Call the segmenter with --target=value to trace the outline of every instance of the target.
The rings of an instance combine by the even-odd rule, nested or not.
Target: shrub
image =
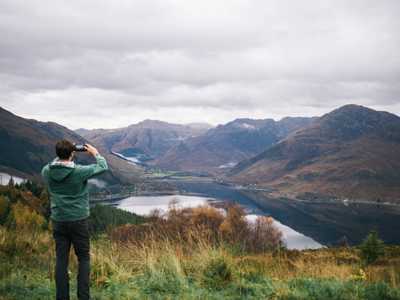
[[[145,218],[129,212],[110,206],[101,205],[97,205],[91,209],[91,214],[89,222],[89,228],[92,234],[98,234],[96,233],[106,232],[107,228],[111,228],[126,224],[138,224],[144,222]]]
[[[228,285],[232,280],[232,271],[229,264],[223,256],[217,256],[210,259],[210,261],[206,265],[203,271],[202,282],[205,287],[212,289],[222,289]]]
[[[251,250],[253,252],[263,252],[269,250],[275,250],[281,245],[282,241],[282,232],[273,224],[273,220],[271,217],[261,216],[256,219],[254,224],[251,228],[251,233],[249,237],[248,250]]]
[[[384,242],[378,238],[378,235],[376,231],[371,231],[366,238],[360,246],[360,256],[363,262],[368,265],[369,264],[374,263],[380,256],[384,255]]]
[[[220,210],[212,207],[202,206],[203,207],[181,209],[173,208],[167,213],[163,215],[156,213],[146,220],[150,221],[144,224],[134,225],[129,224],[118,227],[109,232],[110,236],[113,241],[124,242],[129,241],[140,245],[149,241],[171,241],[180,243],[186,246],[190,249],[198,245],[206,244],[213,246],[219,246],[223,243],[236,250],[242,251],[261,252],[273,250],[280,246],[282,234],[274,225],[272,218],[264,217],[259,217],[254,224],[249,223],[245,218],[245,214],[242,208],[238,206],[230,206],[225,217]]]
[[[237,205],[233,205],[228,208],[227,215],[223,222],[220,226],[220,230],[223,240],[229,244],[236,245],[240,245],[243,251],[246,247],[246,243],[248,239],[249,235],[249,224],[245,217],[245,213],[243,208]]]
[[[25,205],[20,202],[15,203],[17,204],[12,205],[12,212],[14,224],[10,224],[18,230],[28,230],[34,231],[39,229],[43,229],[47,223],[44,217],[35,211],[31,208]]]

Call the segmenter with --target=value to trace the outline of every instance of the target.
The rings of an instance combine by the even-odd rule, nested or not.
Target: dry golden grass
[[[234,282],[240,286],[245,278],[270,279],[275,283],[274,290],[279,296],[288,294],[291,280],[300,278],[335,279],[344,282],[350,281],[371,283],[376,282],[385,282],[393,288],[400,288],[400,246],[386,246],[385,256],[365,268],[360,260],[358,248],[326,248],[315,250],[286,250],[279,247],[236,247],[236,242],[241,242],[235,235],[235,227],[241,235],[241,215],[232,218],[239,211],[234,211],[230,219],[226,220],[211,210],[201,208],[197,211],[174,212],[174,221],[169,223],[161,218],[155,219],[156,225],[144,225],[140,228],[136,225],[123,226],[91,241],[91,277],[94,288],[101,289],[117,284],[128,287],[130,293],[137,295],[143,292],[143,287],[163,293],[171,293],[190,290],[187,282],[194,282],[206,290],[214,283],[207,280],[207,274],[217,272],[218,285],[224,286],[225,282]],[[0,225],[0,279],[9,278],[9,274],[25,269],[25,274],[35,273],[40,274],[52,282],[54,276],[55,252],[51,229],[47,229],[37,222],[31,222],[32,226],[26,226],[23,221],[13,230]],[[274,238],[278,236],[271,226],[270,220],[264,219],[260,231],[254,231],[257,237],[261,236],[256,245],[270,236]],[[76,275],[77,259],[71,250],[70,272]],[[122,238],[127,232],[130,238]],[[263,283],[259,283],[258,288],[262,289]],[[162,228],[161,232],[154,231]]]
[[[387,247],[386,255],[374,264],[363,268],[356,248],[327,248],[315,250],[283,250],[258,254],[238,254],[228,247],[221,245],[216,246],[210,243],[209,239],[183,240],[153,239],[149,238],[139,243],[128,241],[124,243],[110,241],[106,235],[99,239],[92,242],[91,249],[92,279],[99,287],[112,278],[120,282],[126,282],[133,276],[141,274],[147,270],[154,270],[166,262],[183,276],[189,274],[197,276],[199,272],[210,259],[216,255],[224,257],[239,272],[255,272],[277,280],[288,280],[300,277],[323,278],[335,278],[339,280],[347,280],[360,277],[360,268],[365,274],[365,282],[376,282],[383,281],[396,288],[400,288],[400,247]],[[12,257],[15,267],[22,266],[45,267],[49,278],[53,278],[54,260],[55,262],[54,243],[51,234],[48,230],[38,230],[34,231],[25,229],[16,232],[0,226],[0,252],[2,256]],[[76,271],[77,263],[75,256],[71,250],[71,271]]]

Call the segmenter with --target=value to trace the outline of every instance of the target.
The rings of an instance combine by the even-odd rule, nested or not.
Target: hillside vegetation
[[[359,248],[325,248],[317,250],[291,251],[285,249],[281,242],[281,236],[269,218],[260,218],[254,226],[244,222],[244,215],[239,207],[230,207],[225,214],[213,208],[178,209],[172,205],[168,214],[161,214],[156,212],[146,219],[111,207],[97,207],[92,210],[91,223],[95,224],[91,252],[91,286],[93,299],[400,299],[400,246],[380,247],[383,252],[367,261]],[[35,191],[36,196],[25,186],[0,187],[0,299],[53,299],[55,294],[54,273],[55,254],[53,240],[51,236],[51,225],[46,218],[47,194],[39,189]],[[75,279],[77,262],[71,251],[71,272],[72,295],[76,290]],[[374,253],[373,238],[372,243],[366,244]]]
[[[26,119],[18,116],[0,107],[0,171],[19,176],[19,177],[40,180],[40,171],[44,165],[56,157],[55,146],[56,142],[62,139],[67,139],[74,143],[83,144],[88,142],[87,140],[65,127],[53,122],[41,122],[31,119]],[[110,171],[98,177],[110,183],[129,182],[138,182],[143,170],[137,166],[132,165],[121,159],[111,154],[105,149],[100,147],[99,150],[107,160]],[[77,162],[89,163],[95,161],[88,155],[80,153],[77,157]]]

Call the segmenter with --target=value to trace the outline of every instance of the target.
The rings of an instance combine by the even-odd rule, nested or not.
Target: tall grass
[[[272,248],[270,242],[258,240],[254,247],[254,232],[265,239],[275,235],[264,235],[272,232],[269,222],[265,229],[237,228],[249,235],[244,239],[231,238],[236,225],[225,222],[229,214],[224,216],[205,208],[191,211],[174,211],[173,219],[163,216],[155,216],[146,224],[122,225],[93,240],[91,246],[91,286],[93,299],[400,299],[400,246],[385,247],[385,254],[367,267],[362,263],[358,248],[329,248],[299,251],[283,249],[277,242]],[[0,299],[54,299],[54,244],[50,230],[40,226],[0,227]],[[73,295],[76,288],[74,280],[77,270],[76,258],[71,250],[71,286]]]

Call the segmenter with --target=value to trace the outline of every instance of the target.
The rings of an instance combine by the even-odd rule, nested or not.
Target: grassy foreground
[[[373,258],[367,265],[358,248],[330,248],[316,250],[290,251],[283,248],[280,241],[281,233],[275,228],[271,218],[260,218],[251,226],[245,221],[243,212],[238,208],[229,208],[224,216],[219,210],[207,207],[192,209],[171,209],[167,216],[154,214],[151,218],[144,218],[109,207],[96,207],[92,210],[91,229],[93,236],[91,247],[91,287],[92,299],[302,299],[330,299],[341,300],[358,299],[381,300],[400,299],[400,246],[386,246],[377,260]],[[55,299],[54,269],[55,259],[54,242],[51,233],[51,225],[46,216],[48,198],[43,191],[10,185],[9,187],[0,187],[0,300],[11,299]],[[75,300],[77,261],[71,250],[70,271],[71,296]]]
[[[372,265],[362,268],[356,248],[345,248],[296,251],[285,250],[251,255],[245,255],[223,246],[213,247],[207,244],[197,243],[191,250],[179,243],[164,241],[148,241],[142,244],[114,242],[104,235],[92,241],[91,257],[92,263],[92,299],[400,299],[400,247],[386,247],[385,256]],[[49,231],[20,231],[16,233],[1,226],[0,231],[0,299],[53,299],[55,294],[54,276],[53,272],[55,258],[53,241]],[[71,251],[71,280],[72,294],[75,298],[75,281],[77,262]]]

